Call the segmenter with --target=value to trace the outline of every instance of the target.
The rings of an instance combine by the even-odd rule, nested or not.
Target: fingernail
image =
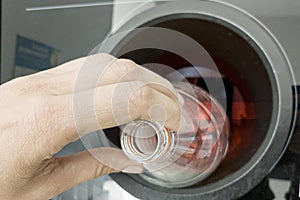
[[[144,169],[143,166],[139,165],[132,165],[134,166],[129,166],[125,167],[122,171],[124,173],[128,173],[137,174],[142,173]]]

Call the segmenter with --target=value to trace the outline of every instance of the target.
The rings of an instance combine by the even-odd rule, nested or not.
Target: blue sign
[[[15,63],[16,66],[27,68],[35,70],[42,70],[50,68],[59,64],[59,56],[60,52],[56,49],[47,45],[41,43],[24,37],[18,35],[17,38],[16,48]]]

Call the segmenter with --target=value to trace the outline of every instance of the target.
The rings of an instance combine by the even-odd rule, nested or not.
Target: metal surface
[[[294,108],[296,107],[291,86],[295,84],[290,64],[284,52],[279,44],[270,32],[260,23],[254,18],[238,9],[222,3],[204,1],[198,2],[192,1],[188,3],[184,2],[172,2],[164,4],[149,10],[137,16],[126,23],[119,31],[125,31],[132,30],[158,18],[162,19],[171,15],[184,17],[187,13],[196,15],[200,18],[204,16],[216,22],[229,27],[241,35],[248,37],[251,42],[256,45],[257,51],[261,51],[267,62],[265,65],[272,83],[274,110],[269,130],[262,144],[250,161],[239,170],[224,178],[208,185],[193,188],[181,189],[164,189],[143,181],[139,176],[130,176],[122,174],[111,175],[122,187],[139,198],[144,199],[232,199],[240,197],[250,190],[259,182],[263,179],[274,166],[279,158],[289,139],[290,135],[289,131],[294,121],[295,115]],[[113,50],[122,39],[116,41],[111,50]]]
[[[170,0],[147,0],[145,1],[138,0],[134,1],[127,1],[117,2],[111,1],[103,2],[99,2],[75,4],[54,5],[45,6],[31,7],[26,8],[26,11],[30,12],[37,11],[55,10],[66,9],[80,8],[93,7],[103,6],[116,5],[124,5],[141,3],[156,2],[161,2],[172,1]]]

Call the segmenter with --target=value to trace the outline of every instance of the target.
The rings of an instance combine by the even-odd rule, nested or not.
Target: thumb
[[[121,171],[125,173],[143,173],[143,167],[142,165],[130,160],[124,155],[123,151],[118,149],[112,148],[103,147],[79,153],[74,155],[58,158],[58,165],[54,168],[47,181],[51,185],[50,186],[55,187],[55,193],[51,195],[55,196],[79,184],[96,178],[100,176],[112,173]]]

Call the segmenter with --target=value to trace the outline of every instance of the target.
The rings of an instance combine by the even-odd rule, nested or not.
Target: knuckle
[[[87,57],[85,57],[85,59],[88,58],[88,59],[92,59],[92,61],[96,61],[100,62],[107,61],[112,61],[118,59],[113,56],[109,54],[105,53],[96,53],[98,54],[94,54]]]
[[[21,77],[14,80],[12,83],[15,89],[17,90],[18,94],[23,95],[29,94],[33,92],[35,93],[39,91],[44,87],[45,87],[45,80],[43,80],[43,79],[31,76],[24,76],[26,77]]]
[[[132,61],[128,59],[120,59],[116,60],[113,66],[113,70],[117,73],[121,75],[126,74],[135,69],[137,65],[137,64]]]
[[[115,57],[107,53],[98,53],[91,56],[101,57],[100,58],[106,57],[109,58],[115,58]]]
[[[107,53],[99,53],[98,55],[102,57],[112,58],[115,59],[115,57]]]
[[[113,169],[106,165],[99,165],[96,169],[94,174],[93,174],[92,178],[97,178],[97,177],[111,173],[113,170]]]
[[[21,78],[14,79],[12,82],[13,87],[16,89],[18,93],[22,95],[22,94],[26,94],[31,90],[32,80],[27,77],[19,77]]]
[[[148,107],[150,102],[152,101],[153,95],[152,89],[149,86],[145,85],[143,86],[138,86],[134,91],[131,98],[131,102],[132,102],[134,106],[135,104],[135,108],[139,110],[143,110],[147,108]]]

